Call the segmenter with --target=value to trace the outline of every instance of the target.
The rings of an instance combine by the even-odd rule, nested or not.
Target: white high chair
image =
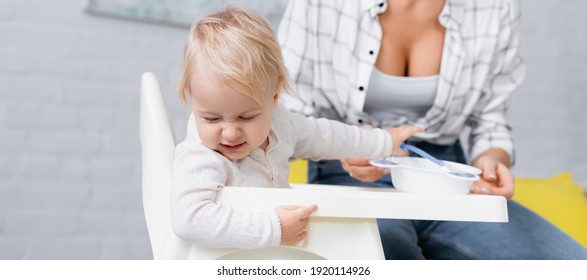
[[[367,188],[317,185],[293,185],[291,189],[285,188],[261,188],[225,187],[220,192],[216,202],[240,209],[258,210],[281,205],[308,205],[314,203],[320,207],[312,216],[308,228],[308,236],[301,243],[262,249],[223,249],[202,247],[182,240],[175,235],[171,227],[170,214],[170,198],[171,176],[175,144],[158,81],[152,73],[145,73],[142,77],[140,109],[140,136],[142,156],[142,186],[144,211],[154,258],[159,259],[384,259],[376,218],[443,220],[502,222],[508,222],[506,200],[500,196],[474,195],[435,195],[402,193],[391,190],[371,189]]]

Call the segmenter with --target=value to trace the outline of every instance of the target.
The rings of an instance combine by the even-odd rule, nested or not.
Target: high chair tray
[[[262,210],[282,205],[303,205],[318,204],[318,210],[311,216],[318,217],[353,218],[379,218],[425,220],[465,221],[486,222],[508,222],[507,200],[502,196],[482,195],[477,194],[459,195],[404,193],[391,189],[307,184],[295,184],[290,188],[260,188],[224,187],[219,195],[216,202],[239,209],[256,210]]]

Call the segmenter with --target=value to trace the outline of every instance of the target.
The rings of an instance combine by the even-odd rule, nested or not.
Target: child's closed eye
[[[220,118],[212,117],[201,117],[207,122],[208,122],[212,123],[220,121]]]
[[[255,115],[251,116],[241,116],[238,118],[244,121],[250,121],[256,118],[259,115]]]

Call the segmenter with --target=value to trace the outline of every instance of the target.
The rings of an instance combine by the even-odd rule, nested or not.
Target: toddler
[[[173,229],[181,239],[209,247],[260,248],[300,241],[308,234],[305,230],[311,214],[317,209],[317,205],[301,206],[282,206],[258,212],[238,210],[214,203],[218,192],[223,186],[255,187],[289,187],[289,158],[308,158],[313,160],[336,159],[351,157],[375,158],[403,154],[398,145],[423,128],[407,126],[385,130],[377,129],[368,130],[325,119],[317,119],[289,112],[278,102],[281,91],[288,90],[288,75],[283,61],[279,44],[269,24],[255,12],[237,8],[230,8],[201,19],[192,26],[185,49],[183,73],[179,88],[180,99],[185,102],[191,102],[192,112],[188,121],[186,139],[176,146],[171,200]]]

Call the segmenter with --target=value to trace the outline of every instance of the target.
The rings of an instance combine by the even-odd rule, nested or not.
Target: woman
[[[525,68],[518,52],[520,29],[519,2],[514,0],[478,1],[454,0],[369,0],[362,1],[310,0],[296,0],[289,3],[278,32],[286,64],[296,92],[285,102],[289,109],[308,115],[331,118],[351,124],[386,128],[406,124],[423,125],[427,130],[409,142],[445,160],[465,162],[466,158],[458,138],[464,131],[468,133],[468,156],[470,163],[482,170],[482,179],[472,187],[471,192],[513,197],[514,182],[510,167],[514,159],[513,142],[507,115],[511,95],[524,79]],[[587,250],[551,224],[514,201],[508,200],[510,222],[505,224],[430,221],[378,220],[386,259],[587,259]],[[310,162],[308,178],[310,183],[387,187],[393,187],[385,170],[370,166],[366,159],[351,158],[340,161]]]

